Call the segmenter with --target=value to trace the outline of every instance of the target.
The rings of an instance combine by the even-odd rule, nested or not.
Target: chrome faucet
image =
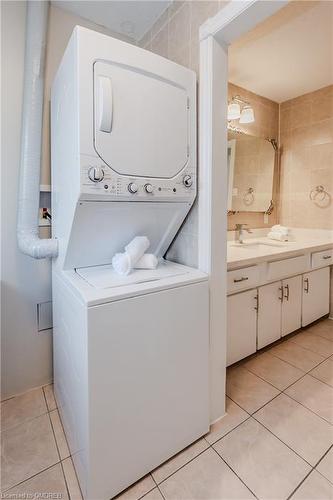
[[[244,233],[243,235],[244,230],[248,232],[246,233],[252,233],[252,231],[250,229],[246,228],[247,224],[236,224],[235,230],[236,230],[235,240],[238,241],[239,244],[243,244],[244,242]]]

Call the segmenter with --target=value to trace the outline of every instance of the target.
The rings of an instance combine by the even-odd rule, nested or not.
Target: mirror
[[[273,197],[273,187],[275,160],[275,149],[273,140],[266,139],[245,134],[241,132],[228,130],[228,210],[239,212],[266,212],[270,210]]]

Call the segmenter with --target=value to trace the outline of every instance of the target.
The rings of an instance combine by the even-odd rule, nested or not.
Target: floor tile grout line
[[[208,450],[211,446],[208,444],[207,448],[206,448],[196,455],[189,460],[178,468],[173,472],[163,479],[162,481],[158,482],[153,478],[155,482],[158,486],[165,482],[167,480],[175,474],[180,470],[193,461]],[[170,460],[176,456],[177,456],[177,454],[172,457],[171,458]]]
[[[8,488],[7,488],[0,492],[0,497],[1,499],[1,494],[8,492],[9,490],[18,486],[19,486],[25,482],[30,480],[42,473],[61,463],[61,461],[59,461],[41,470],[37,473],[32,475],[25,479],[16,483]]]
[[[48,416],[49,414],[49,420],[50,422],[53,435],[57,450],[60,461],[62,460],[62,459],[59,448],[55,432],[54,428],[50,414],[49,412]]]
[[[241,364],[238,366],[234,368],[238,368],[240,367],[244,369],[250,373],[266,383],[272,387],[276,390],[282,392],[282,390],[277,388],[271,383],[261,377],[256,374],[255,374],[246,368],[245,367],[245,366]]]
[[[329,479],[315,467],[314,469],[319,475],[320,473],[320,476],[327,480],[330,484],[331,485],[333,486],[333,482]]]
[[[295,368],[297,368],[302,371],[306,374],[309,372],[307,371],[305,371],[289,361],[287,361],[276,354],[272,352],[266,351],[264,352],[269,352],[271,355]],[[325,358],[317,364],[313,366],[310,370],[310,371],[317,367],[320,364],[325,361],[327,360]],[[310,351],[314,354],[318,354],[317,353],[313,353],[313,351]],[[283,343],[283,342],[279,344],[280,345],[284,344]],[[293,344],[297,345],[296,343]],[[270,348],[273,349],[274,347]]]
[[[233,469],[228,463],[218,452],[212,445],[211,447],[213,450],[218,456],[227,466],[236,476],[244,485],[257,500],[259,500],[257,496],[250,488],[245,482]]]
[[[282,389],[272,384],[274,383],[270,382],[266,379],[254,372],[243,366],[244,370],[245,369],[265,382],[269,384],[277,390],[281,392],[286,389]],[[301,376],[286,387],[287,388],[289,387],[298,381],[306,375],[306,373],[302,373],[302,375]]]
[[[247,421],[252,417],[254,420],[260,424],[274,436],[278,439],[309,465],[312,467],[316,467],[316,465],[312,466],[309,462],[300,455],[288,445],[277,436],[274,433],[255,417],[256,412],[257,413],[266,406],[282,394],[288,397],[304,408],[312,413],[329,425],[333,425],[331,423],[321,417],[317,414],[300,403],[293,398],[288,395],[282,392],[277,395],[257,410],[251,414],[249,414],[249,417],[235,427],[223,436],[213,443],[215,444],[221,440],[240,426]],[[332,444],[329,448],[319,460],[320,462],[333,446]],[[245,411],[244,408],[240,407]],[[227,397],[231,399],[230,396]],[[232,400],[234,403],[236,402]]]
[[[49,410],[45,412],[40,414],[36,416],[26,419],[19,423],[13,425],[0,431],[0,435],[6,432],[14,429],[29,422],[31,422],[41,417],[49,414]]]
[[[255,413],[260,410],[268,404],[279,396],[284,392],[282,391],[280,391],[279,394],[278,394],[273,397],[268,401],[258,408],[251,413],[247,410],[245,409],[241,406],[228,395],[228,396],[232,401],[240,406],[240,408],[247,412],[251,417],[254,413]]]
[[[47,407],[49,412],[53,411],[58,409],[58,405],[54,394],[53,387],[51,388],[53,396],[56,406],[55,408],[51,409],[49,407],[46,395],[44,388],[45,387],[49,386],[48,385],[46,386],[42,386],[42,390],[43,390],[44,397],[46,404]],[[53,384],[48,384],[51,385],[53,386]]]
[[[319,459],[314,467],[315,469],[325,457],[330,451],[331,449],[332,451],[333,445],[332,443],[326,452],[325,452],[323,456]]]
[[[248,416],[241,422],[231,429],[225,434],[211,443],[204,437],[209,446],[213,446],[219,441],[228,435],[244,423],[251,418],[252,415],[248,414],[247,414]]]
[[[330,354],[329,355],[320,353],[302,345],[292,340],[298,336],[296,335],[287,340],[293,343],[315,354],[319,354],[321,356],[326,357],[326,359],[332,356],[333,352]],[[318,337],[318,335],[312,334],[311,333],[309,334],[315,336],[313,337]],[[328,340],[327,341],[333,344],[333,341],[331,341],[327,339],[324,340]],[[300,332],[303,333],[308,333],[306,332]],[[321,337],[319,338],[324,338],[322,337]]]
[[[310,470],[300,482],[287,498],[287,500],[290,500],[292,497],[305,481],[310,475],[313,472],[314,468],[311,468]]]
[[[307,375],[311,376],[311,377],[320,382],[324,384],[332,389],[333,389],[332,385],[331,385],[324,381],[314,376],[310,373],[307,373]]]
[[[166,500],[159,486],[159,485],[153,476],[151,472],[150,474],[151,476],[153,481],[155,484],[163,499]],[[146,494],[147,495],[149,492],[146,493]],[[150,491],[152,491],[151,489]]]
[[[73,455],[69,455],[71,456],[67,457],[63,460],[61,461],[63,462],[66,460],[70,459],[73,469],[76,482],[77,482],[78,487],[82,500],[83,498],[83,496],[80,483],[79,481],[77,472],[74,464]],[[66,474],[64,474],[65,476],[65,480],[66,478]]]
[[[275,437],[283,444],[287,447],[300,458],[308,465],[312,468],[316,467],[313,465],[306,459],[302,456],[295,450],[289,445],[285,442],[270,429],[253,415],[252,414],[252,418],[269,432]]]
[[[302,403],[296,399],[292,396],[288,394],[287,394],[283,391],[282,393],[287,396],[294,400],[295,401],[299,404],[304,408],[311,412],[312,413],[320,418],[320,419],[329,424],[332,426],[333,426],[333,423],[327,420],[317,413],[315,412],[310,408],[306,406]]]
[[[63,465],[62,461],[61,459],[60,464],[62,470],[63,478],[64,479],[65,485],[69,500],[71,500],[71,497],[66,476]],[[70,456],[69,458],[71,458]]]

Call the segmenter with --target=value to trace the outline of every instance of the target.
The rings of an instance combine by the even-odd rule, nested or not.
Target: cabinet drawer
[[[227,284],[228,289],[228,293],[236,292],[243,289],[250,288],[257,286],[259,279],[259,273],[258,266],[252,266],[236,270],[228,271],[227,275],[228,285]]]
[[[285,277],[303,273],[308,269],[309,259],[307,255],[303,255],[295,257],[286,259],[272,262],[269,262],[267,266],[267,280],[273,280]]]
[[[311,264],[312,268],[316,268],[325,267],[332,264],[333,266],[333,249],[328,250],[312,253]]]

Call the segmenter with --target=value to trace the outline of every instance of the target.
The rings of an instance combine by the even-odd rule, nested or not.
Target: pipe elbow
[[[32,231],[28,232],[22,232],[18,232],[17,238],[18,242],[18,246],[21,252],[35,259],[53,258],[58,255],[58,240],[50,238],[44,239],[39,238],[39,236]]]

